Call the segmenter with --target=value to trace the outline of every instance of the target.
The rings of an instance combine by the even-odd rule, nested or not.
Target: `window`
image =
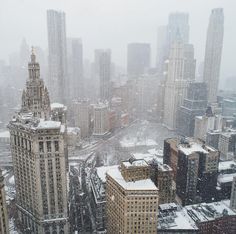
[[[51,141],[47,141],[47,152],[51,152]]]

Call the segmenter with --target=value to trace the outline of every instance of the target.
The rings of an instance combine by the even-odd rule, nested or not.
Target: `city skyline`
[[[234,4],[231,0],[223,3],[220,1],[210,1],[204,2],[204,9],[201,9],[202,1],[195,2],[193,1],[183,1],[177,4],[177,1],[169,1],[165,2],[164,6],[156,1],[150,1],[149,5],[144,4],[141,0],[139,4],[135,5],[133,0],[129,0],[125,6],[123,1],[109,3],[105,0],[100,1],[98,4],[91,0],[86,3],[82,1],[74,2],[67,4],[63,1],[58,2],[52,1],[50,3],[34,1],[34,7],[27,1],[14,2],[14,1],[4,2],[0,11],[5,20],[0,22],[3,29],[3,36],[2,41],[12,43],[1,48],[2,52],[2,59],[8,59],[9,54],[17,50],[24,36],[29,44],[38,45],[45,49],[47,48],[47,37],[41,35],[46,35],[46,19],[45,21],[46,10],[53,9],[64,11],[67,17],[67,35],[70,37],[81,37],[84,43],[84,57],[93,60],[93,53],[94,49],[107,48],[112,48],[113,59],[116,64],[125,67],[126,61],[126,48],[128,43],[135,42],[143,42],[151,44],[152,55],[152,66],[155,62],[156,53],[157,27],[168,23],[168,15],[173,12],[185,12],[189,14],[190,28],[190,40],[193,44],[196,52],[197,65],[204,61],[205,39],[207,31],[207,24],[211,9],[217,7],[223,7],[225,14],[225,41],[223,50],[221,78],[225,78],[236,74],[232,61],[231,51],[235,46],[233,42],[235,34],[230,22],[234,22],[233,8]],[[17,18],[21,25],[16,32],[8,31],[12,23],[17,24],[15,20],[22,10],[25,12]],[[13,17],[10,13],[6,14],[3,9],[12,6],[16,7],[18,10]],[[11,19],[10,25],[6,27],[4,22],[7,22]],[[25,20],[32,18],[33,25]],[[124,14],[126,21],[122,20],[121,14]],[[112,20],[108,22],[106,18],[112,16]],[[19,9],[16,6],[20,3],[22,5]],[[37,24],[37,31],[33,26]],[[73,22],[78,22],[75,27]],[[198,35],[202,35],[200,41]],[[104,36],[109,34],[113,37]],[[21,8],[26,5],[26,9]],[[35,33],[29,33],[30,30]],[[154,14],[155,7],[157,10]]]

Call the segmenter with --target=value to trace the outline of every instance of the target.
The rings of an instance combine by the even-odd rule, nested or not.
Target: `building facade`
[[[224,26],[224,16],[222,7],[217,9],[213,9],[210,16],[208,28],[207,33],[206,45],[205,49],[204,72],[203,77],[204,81],[207,85],[208,93],[208,101],[209,103],[214,102],[216,102],[217,98],[217,94],[220,75],[220,71],[222,51],[223,44]]]
[[[4,178],[2,174],[2,172],[0,169],[0,233],[3,234],[9,234],[8,214],[7,209],[5,193],[4,184]]]
[[[11,150],[15,180],[16,192],[16,203],[19,221],[19,228],[22,233],[43,233],[47,234],[58,233],[68,233],[69,229],[68,224],[67,177],[67,157],[66,150],[67,146],[65,141],[66,135],[66,126],[58,121],[54,121],[50,119],[50,102],[48,93],[40,76],[40,72],[39,65],[36,61],[34,53],[32,53],[29,65],[29,78],[26,84],[26,91],[23,92],[22,101],[22,107],[18,114],[13,117],[8,126],[10,133]]]

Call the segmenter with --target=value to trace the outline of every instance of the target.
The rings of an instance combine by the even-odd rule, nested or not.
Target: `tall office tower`
[[[120,233],[124,234],[129,233],[157,233],[158,192],[158,189],[148,176],[148,171],[149,171],[147,163],[143,160],[130,160],[121,163],[121,167],[113,168],[107,171],[106,194],[107,206],[106,204],[107,220],[107,234]]]
[[[157,70],[161,76],[163,74],[165,67],[164,68],[165,61],[168,57],[168,41],[167,30],[168,32],[167,26],[160,26],[159,28],[158,26],[157,39],[157,47],[156,62],[156,66]]]
[[[184,99],[185,98],[187,89],[188,81],[184,79],[184,65],[185,61],[184,56],[184,44],[180,41],[173,43],[171,49],[170,53],[168,66],[167,77],[165,85],[164,110],[164,116],[163,121],[164,125],[170,129],[176,129],[177,113],[178,108],[181,106]]]
[[[236,177],[233,178],[232,187],[231,194],[230,203],[230,207],[235,210],[236,210]]]
[[[209,202],[216,197],[216,189],[218,172],[219,156],[219,152],[213,148],[209,146],[204,144],[204,142],[196,140],[190,138],[182,139],[181,140],[172,138],[164,141],[164,163],[168,164],[172,168],[174,172],[174,176],[176,183],[176,191],[177,195],[181,200],[183,205],[196,203],[199,202]]]
[[[20,224],[19,228],[22,233],[51,234],[68,233],[67,183],[66,165],[67,159],[66,150],[66,127],[60,122],[50,120],[50,103],[48,93],[43,81],[40,77],[40,72],[39,65],[36,61],[35,56],[33,52],[28,66],[29,74],[29,78],[26,83],[26,91],[23,92],[22,101],[22,107],[18,114],[12,118],[8,126],[10,133],[10,140],[16,190],[16,203]]]
[[[194,57],[194,48],[192,44],[184,44],[184,79],[190,81],[194,81],[195,79],[196,63],[196,59]]]
[[[7,211],[6,200],[5,196],[4,181],[4,177],[3,177],[1,169],[0,170],[0,233],[3,234],[8,234],[9,232],[8,216]]]
[[[187,96],[184,100],[183,105],[181,105],[178,111],[177,118],[177,130],[179,134],[190,137],[194,135],[195,121],[195,117],[204,115],[205,112],[207,107],[207,92],[206,83],[194,82],[189,85],[187,92]]]
[[[177,12],[176,13],[172,13],[169,15],[168,24],[168,37],[169,49],[173,43],[174,42],[179,40],[180,39],[182,40],[184,44],[188,44],[189,42],[189,15],[185,13]]]
[[[220,73],[221,60],[223,43],[224,27],[224,16],[222,7],[217,9],[212,10],[209,22],[207,33],[207,37],[205,50],[204,71],[203,77],[204,81],[207,85],[208,91],[208,101],[209,103],[218,101],[217,100],[217,95]]]
[[[68,65],[68,74],[70,77],[70,87],[69,87],[71,99],[72,98],[74,99],[83,98],[84,94],[84,89],[83,68],[83,49],[82,42],[81,38],[69,38],[67,41],[67,45]]]
[[[99,103],[95,105],[94,104],[93,114],[94,122],[94,126],[93,135],[95,136],[99,136],[101,137],[105,135],[109,132],[109,115],[108,104],[106,103]]]
[[[99,83],[100,95],[99,93],[100,98],[102,101],[109,100],[110,98],[111,92],[110,94],[111,84],[111,50],[109,49],[105,50],[95,50],[95,69],[97,74],[98,74],[99,79]]]
[[[151,53],[150,44],[146,43],[129,43],[127,49],[127,73],[129,78],[133,78],[138,77],[146,73],[150,67],[150,59]]]
[[[48,63],[49,75],[47,84],[48,84],[51,95],[53,101],[57,101],[64,104],[66,103],[69,92],[69,83],[67,75],[67,58],[66,35],[66,31],[65,12],[58,12],[54,10],[47,10],[47,19],[48,41]]]

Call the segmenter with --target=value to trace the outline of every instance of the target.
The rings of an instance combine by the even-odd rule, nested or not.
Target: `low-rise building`
[[[152,181],[144,172],[143,179],[140,175],[137,180],[137,175],[129,172],[122,171],[129,168],[124,166],[122,170],[117,167],[107,171],[106,193],[107,205],[106,209],[107,213],[107,233],[109,234],[120,233],[124,234],[129,233],[147,233],[152,234],[157,233],[157,223],[158,201],[158,189]],[[128,175],[132,175],[125,178],[123,175]]]

